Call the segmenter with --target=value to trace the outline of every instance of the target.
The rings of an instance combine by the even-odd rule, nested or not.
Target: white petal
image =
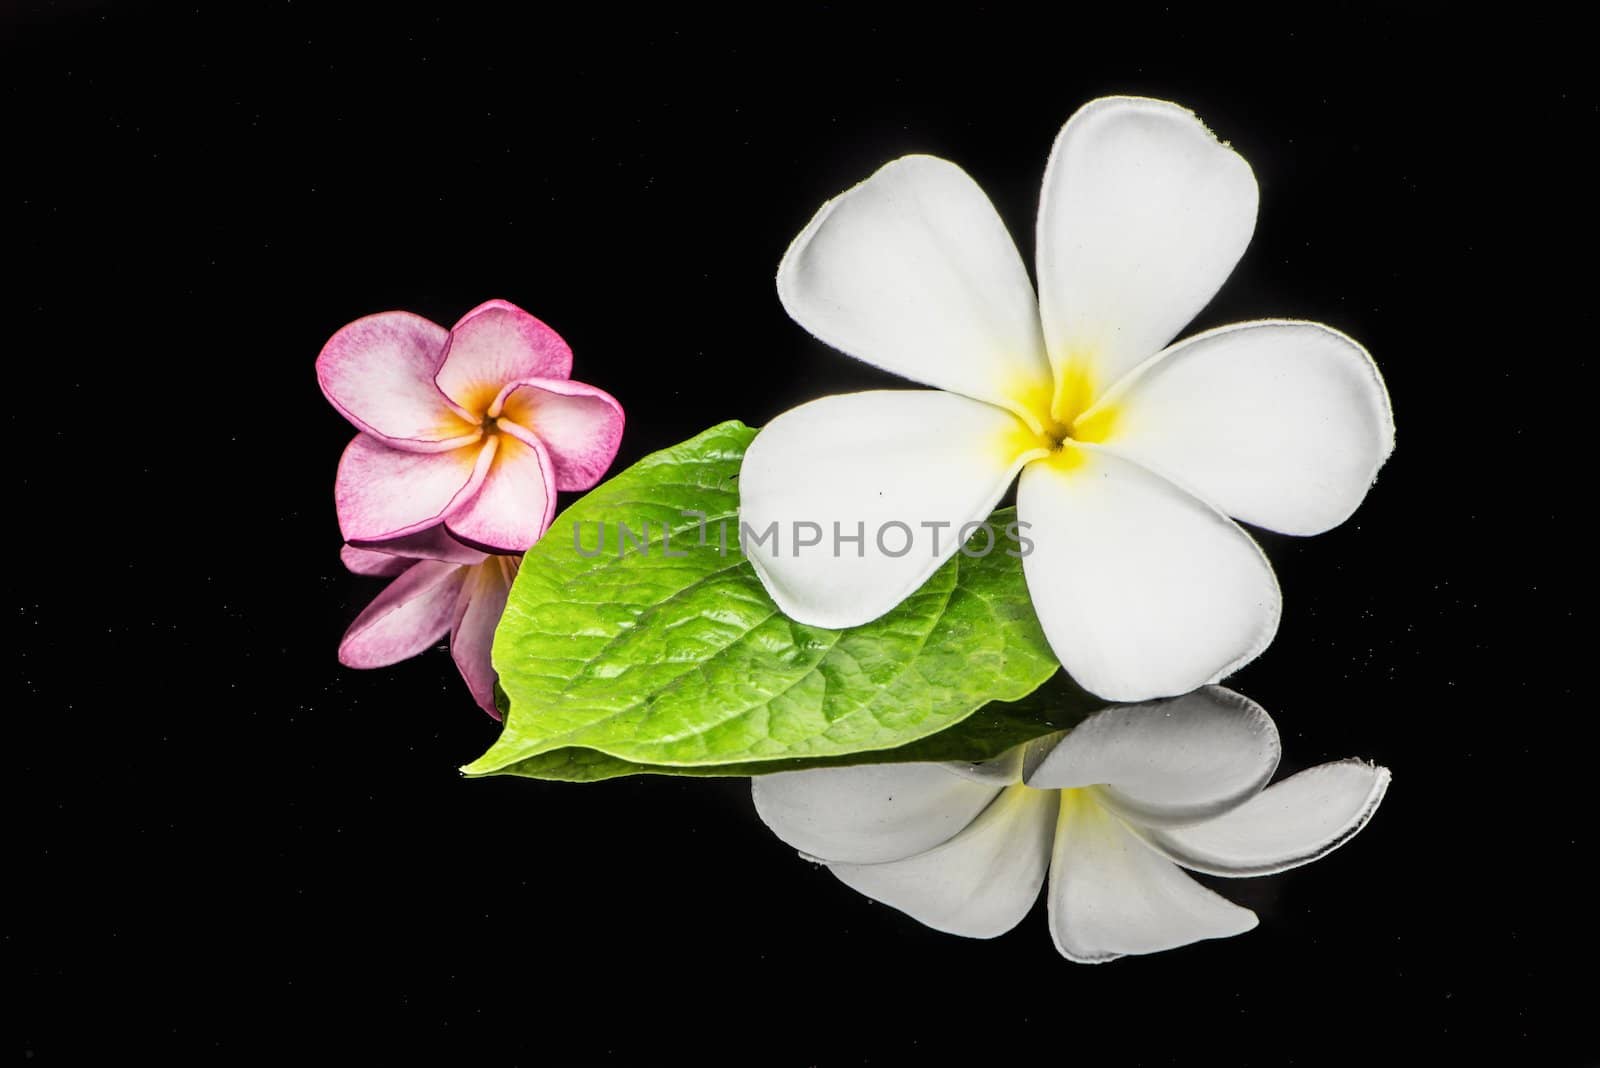
[[[1256,926],[1256,916],[1200,885],[1134,835],[1114,814],[1099,805],[1092,791],[1063,792],[1050,872],[1049,903],[1050,930],[1059,951],[1069,959],[1082,963],[1102,963],[1122,955],[1158,952],[1206,939],[1234,936]]]
[[[963,830],[1001,792],[997,785],[975,783],[934,764],[884,764],[778,773],[754,777],[751,786],[758,815],[781,840],[810,856],[828,862],[874,863],[905,858],[942,844]]]
[[[1045,174],[1037,231],[1037,259],[1043,327],[1051,363],[1058,377],[1068,366],[1090,379],[1090,395],[1097,395],[1134,367],[1163,348],[1212,298],[1242,255],[1253,231],[1258,197],[1254,176],[1244,159],[1214,137],[1191,111],[1167,102],[1117,96],[1093,101],[1074,114],[1057,137]]]
[[[955,164],[929,156],[908,156],[885,165],[867,180],[825,204],[786,252],[776,277],[780,299],[791,317],[822,341],[864,361],[922,383],[1004,405],[1047,392],[1050,379],[1038,322],[1038,304],[1024,265],[1007,230],[982,190]]]
[[[744,550],[771,596],[787,615],[803,623],[832,628],[854,627],[881,616],[918,588],[959,546],[958,536],[964,523],[986,520],[1027,456],[1018,452],[1026,432],[1018,418],[996,407],[948,393],[918,390],[869,392],[822,398],[781,415],[760,432],[745,455],[740,472],[740,519],[746,529]],[[1002,531],[995,531],[996,552],[1009,546]],[[759,540],[775,525],[775,539]]]
[[[959,761],[945,762],[940,765],[952,773],[976,782],[1002,786],[1017,784],[1021,781],[1025,745],[1018,745],[995,757],[980,761]]]
[[[1390,783],[1390,771],[1358,760],[1345,760],[1308,769],[1272,786],[1238,808],[1214,820],[1183,828],[1142,829],[1148,841],[1175,861],[1191,869],[1224,876],[1256,876],[1285,870],[1320,858],[1351,839],[1374,814]]]
[[[1255,525],[1290,534],[1314,534],[1342,523],[1357,508],[1394,445],[1394,424],[1387,391],[1375,365],[1361,345],[1330,327],[1308,322],[1264,321],[1226,326],[1179,342],[1129,376],[1103,405],[1100,444],[1179,483],[1228,514]]]
[[[829,867],[843,883],[875,900],[901,910],[923,924],[948,933],[977,938],[993,938],[1010,930],[1026,915],[1037,899],[1048,868],[1057,807],[1055,794],[1015,785],[1006,789],[968,828],[936,849],[900,861],[876,864],[834,864]]]
[[[1088,691],[1112,700],[1133,701],[1180,694],[1220,679],[1254,658],[1272,641],[1282,603],[1272,569],[1258,547],[1238,526],[1208,505],[1135,464],[1091,446],[1071,445],[1057,457],[1027,465],[1020,480],[1017,514],[1034,546],[1022,559],[1033,605],[1056,655],[1073,678]]]
[[[1194,823],[1226,813],[1258,794],[1271,778],[1282,754],[1278,730],[1270,717],[1255,703],[1224,687],[1209,686],[1175,699],[1152,703],[1110,707],[1084,720],[1042,758],[1030,751],[1031,766],[1025,770],[1025,782],[1037,788],[1073,788],[1102,785],[1101,798],[1135,822],[1163,824]]]

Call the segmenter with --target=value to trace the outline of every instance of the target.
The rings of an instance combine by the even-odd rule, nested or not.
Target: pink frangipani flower
[[[428,649],[449,633],[451,655],[478,704],[494,718],[501,718],[494,701],[495,674],[491,660],[492,639],[521,559],[520,555],[487,555],[454,540],[438,526],[421,534],[384,544],[376,550],[346,544],[340,554],[347,568],[357,574],[395,578],[350,625],[339,647],[339,661],[352,668],[377,668],[391,665]]]
[[[620,442],[625,415],[615,398],[594,387],[570,380],[572,353],[562,338],[537,318],[503,300],[491,300],[468,312],[450,331],[413,313],[394,311],[367,316],[341,328],[327,343],[317,359],[318,382],[327,398],[360,432],[345,451],[338,470],[334,497],[345,541],[364,547],[412,535],[440,524],[458,540],[490,552],[523,552],[544,532],[554,515],[556,492],[591,489],[609,467]]]

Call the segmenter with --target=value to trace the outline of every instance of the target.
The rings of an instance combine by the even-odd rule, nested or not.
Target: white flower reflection
[[[1316,766],[1268,787],[1281,753],[1277,728],[1262,708],[1228,689],[1212,686],[1170,701],[1105,708],[1069,732],[1043,737],[982,764],[888,764],[779,773],[752,780],[759,816],[781,839],[830,869],[843,883],[936,929],[969,937],[992,938],[1014,927],[1029,911],[1049,873],[1049,924],[1057,949],[1074,962],[1097,963],[1243,933],[1256,925],[1257,917],[1186,876],[1181,869],[1241,878],[1281,871],[1319,858],[1351,839],[1374,813],[1390,782],[1390,771],[1356,759]]]

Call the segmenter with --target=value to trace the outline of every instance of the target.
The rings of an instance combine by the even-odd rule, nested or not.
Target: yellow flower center
[[[516,423],[521,429],[529,429],[532,425],[532,412],[528,404],[520,401],[514,394],[512,399],[508,402],[495,397],[482,412],[478,426],[484,440],[506,432],[499,425],[502,420]]]
[[[1065,467],[1077,467],[1084,459],[1082,451],[1073,447],[1075,443],[1100,444],[1112,434],[1117,420],[1117,406],[1097,402],[1102,387],[1094,375],[1092,361],[1076,355],[1065,362],[1051,387],[1035,384],[1014,392],[1016,410],[1021,420],[1014,430],[1008,433],[1003,444],[1009,458],[1045,459]]]

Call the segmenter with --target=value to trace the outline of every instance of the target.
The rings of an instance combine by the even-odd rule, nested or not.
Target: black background
[[[1352,12],[1241,22],[1154,9],[1111,16],[996,8],[868,14],[847,7],[707,13],[427,7],[132,3],[7,6],[3,27],[7,363],[18,697],[7,706],[9,1050],[49,1064],[111,1052],[235,1062],[256,1053],[466,1062],[886,1063],[961,1057],[1030,1063],[1346,1063],[1519,1050],[1537,1063],[1594,1063],[1593,994],[1593,707],[1577,681],[1593,657],[1579,627],[1577,538],[1594,477],[1588,443],[1594,97],[1570,26],[1476,22],[1456,8],[1401,22]],[[1113,91],[1168,97],[1192,107],[1252,163],[1263,191],[1260,224],[1241,266],[1195,328],[1266,315],[1321,319],[1363,340],[1388,376],[1398,421],[1398,450],[1353,522],[1310,541],[1262,535],[1287,595],[1277,644],[1231,681],[1274,713],[1286,738],[1285,770],[1355,754],[1395,769],[1389,800],[1359,840],[1316,866],[1222,888],[1263,918],[1247,936],[1090,969],[1057,957],[1040,911],[993,943],[944,937],[857,895],[777,842],[754,818],[745,782],[638,779],[585,787],[457,776],[495,735],[441,652],[375,673],[339,668],[337,638],[380,584],[342,572],[330,484],[349,429],[318,394],[311,363],[328,334],[366,312],[405,307],[446,324],[491,295],[511,299],[555,326],[576,350],[576,377],[614,392],[630,419],[617,467],[732,416],[756,425],[808,397],[893,381],[814,343],[778,307],[771,278],[784,247],[821,202],[906,151],[955,159],[989,191],[1029,260],[1038,183],[1054,132],[1080,103]]]

